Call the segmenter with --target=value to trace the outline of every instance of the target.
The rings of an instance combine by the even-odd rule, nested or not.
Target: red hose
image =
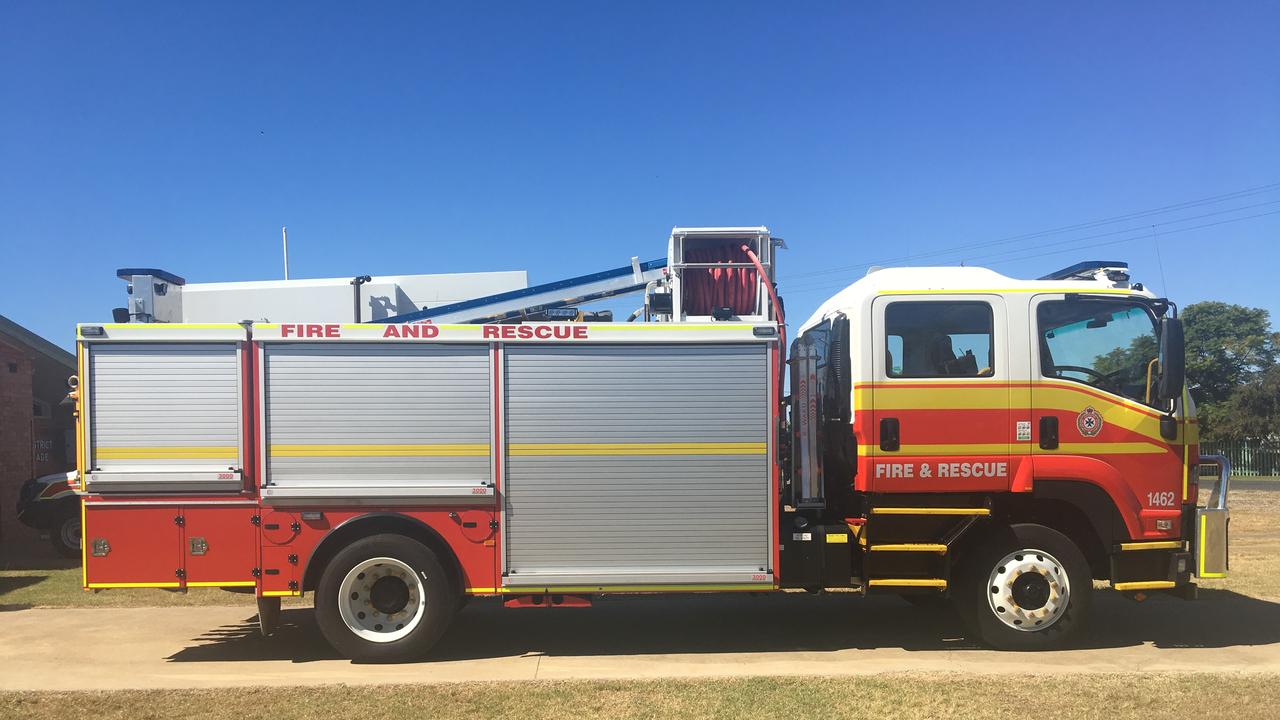
[[[787,347],[786,342],[785,320],[782,307],[779,301],[774,287],[757,256],[745,243],[742,248],[754,265],[759,276],[763,281],[770,297],[778,325],[780,349],[778,355],[777,379],[780,384],[784,375],[784,367],[786,360]]]

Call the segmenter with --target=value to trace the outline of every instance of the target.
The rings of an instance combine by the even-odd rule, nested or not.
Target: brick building
[[[75,355],[0,315],[0,535],[6,544],[28,538],[35,539],[35,533],[17,522],[15,508],[20,485],[31,477],[72,469],[74,465],[73,406],[62,402],[68,390],[67,378],[75,373]]]

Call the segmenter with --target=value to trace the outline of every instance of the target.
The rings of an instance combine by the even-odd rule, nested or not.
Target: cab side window
[[[937,301],[907,302],[891,302],[885,309],[886,343],[886,374],[892,378],[985,377],[993,376],[993,312],[989,303],[969,301]]]
[[[1137,401],[1150,404],[1148,381],[1154,372],[1153,362],[1159,356],[1155,319],[1143,305],[1131,301],[1090,300],[1044,301],[1037,310],[1041,372],[1044,377],[1078,382]]]

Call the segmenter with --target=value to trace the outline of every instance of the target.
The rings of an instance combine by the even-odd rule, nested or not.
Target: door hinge
[[[494,530],[499,529],[500,525],[497,520],[490,520],[489,525],[489,529]]]
[[[298,590],[298,582],[295,580],[290,580],[288,584],[288,589],[294,591]]]
[[[291,554],[287,556],[287,561],[291,564],[297,565],[298,561],[298,557],[297,554]]]
[[[261,526],[261,516],[255,513],[250,519],[251,523],[255,526]]]
[[[179,568],[175,572],[175,576],[180,579],[185,579],[186,574],[184,569]]]
[[[185,518],[181,515],[176,515],[173,520],[174,524],[180,527],[185,526]]]
[[[254,578],[260,578],[262,574],[261,569],[257,567],[253,568],[251,573]]]

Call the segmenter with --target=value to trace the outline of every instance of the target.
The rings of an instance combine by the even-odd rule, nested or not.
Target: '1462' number
[[[1150,492],[1147,494],[1149,506],[1156,507],[1173,507],[1176,503],[1176,496],[1174,492]]]

